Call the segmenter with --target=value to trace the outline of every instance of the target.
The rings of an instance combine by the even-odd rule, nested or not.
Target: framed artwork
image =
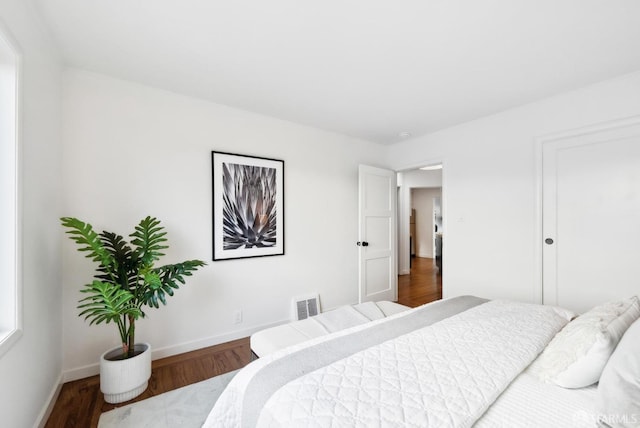
[[[213,261],[254,257],[280,255],[284,255],[284,161],[280,160],[212,151],[213,247]]]

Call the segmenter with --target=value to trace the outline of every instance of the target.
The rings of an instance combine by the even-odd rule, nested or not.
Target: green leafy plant
[[[79,245],[78,251],[86,253],[86,257],[91,259],[98,264],[96,275],[91,283],[85,285],[81,291],[88,295],[79,301],[80,316],[90,321],[90,325],[104,323],[116,323],[122,342],[123,358],[134,357],[135,329],[135,321],[146,316],[142,307],[159,308],[159,302],[166,306],[166,296],[172,296],[181,284],[185,284],[185,278],[206,264],[199,260],[190,260],[179,263],[155,267],[154,263],[159,260],[167,246],[166,233],[157,218],[147,217],[139,222],[131,236],[130,244],[122,236],[106,231],[97,234],[91,225],[71,217],[62,217],[61,221],[71,239]]]

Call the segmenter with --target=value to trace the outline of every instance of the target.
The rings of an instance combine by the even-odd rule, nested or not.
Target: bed
[[[251,363],[237,374],[216,403],[205,423],[205,427],[378,427],[394,426],[423,427],[549,427],[639,426],[640,418],[637,389],[640,328],[640,305],[636,297],[604,305],[573,320],[575,314],[562,308],[464,296],[436,302],[286,348]]]

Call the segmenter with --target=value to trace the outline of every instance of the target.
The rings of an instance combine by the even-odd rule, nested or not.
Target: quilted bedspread
[[[280,353],[265,361],[257,361],[238,374],[211,412],[205,426],[243,427],[248,426],[271,427],[467,427],[473,424],[516,377],[524,370],[568,320],[551,307],[502,301],[490,301],[471,308],[425,327],[420,327],[391,339],[365,348],[325,365],[319,364],[312,370],[305,369],[292,380],[278,381],[278,374],[263,376],[264,380],[259,382],[261,371],[284,360],[284,370],[297,371],[295,357],[289,362],[285,353]],[[252,398],[245,395],[251,389],[255,397],[263,396],[257,409],[251,407]],[[315,355],[325,352],[321,343],[314,348]],[[346,338],[363,330],[340,332]],[[399,323],[407,314],[400,314],[390,320]],[[382,320],[376,329],[381,329],[388,320]]]

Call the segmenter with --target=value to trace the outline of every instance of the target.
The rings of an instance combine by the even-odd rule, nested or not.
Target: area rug
[[[196,428],[201,427],[214,404],[226,386],[237,372],[237,370],[207,380],[164,393],[136,403],[131,404],[102,413],[99,421],[98,428],[140,428],[144,427],[155,428],[191,427]]]

